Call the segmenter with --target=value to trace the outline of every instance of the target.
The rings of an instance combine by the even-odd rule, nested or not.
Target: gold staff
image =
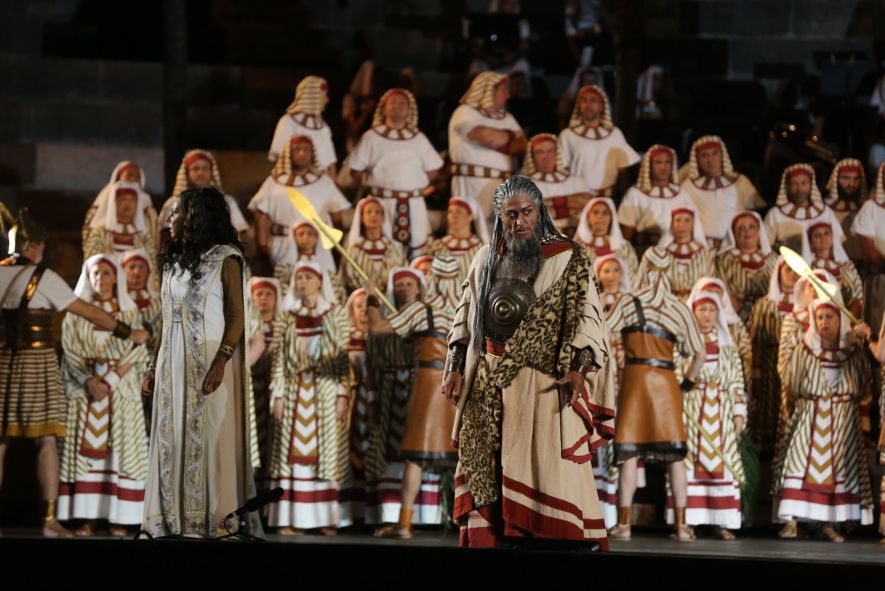
[[[287,191],[290,202],[300,215],[315,225],[320,232],[323,247],[327,249],[334,247],[364,281],[369,282],[368,275],[356,262],[339,243],[343,236],[342,231],[328,225],[322,220],[309,200],[297,189],[289,187]],[[375,294],[379,299],[391,312],[396,313],[396,309],[379,288],[375,287]]]

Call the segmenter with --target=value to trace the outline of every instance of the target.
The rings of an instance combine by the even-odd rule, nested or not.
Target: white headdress
[[[98,254],[90,257],[82,264],[80,276],[74,290],[75,295],[87,302],[92,302],[94,296],[98,295],[93,288],[89,276],[89,272],[96,264],[105,263],[112,267],[116,275],[115,297],[117,301],[118,309],[122,311],[137,309],[137,305],[128,292],[126,275],[116,255],[106,254]]]

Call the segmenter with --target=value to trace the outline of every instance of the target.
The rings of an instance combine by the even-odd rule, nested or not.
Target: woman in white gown
[[[245,362],[245,327],[244,262],[242,249],[219,190],[210,187],[184,190],[170,217],[171,241],[167,243],[160,258],[164,273],[161,296],[163,327],[157,354],[143,384],[143,393],[155,396],[143,528],[151,536],[213,537],[238,529],[237,522],[224,518],[255,495],[251,459],[253,442],[249,422],[248,366]],[[257,514],[249,513],[245,523],[248,534],[262,533]]]

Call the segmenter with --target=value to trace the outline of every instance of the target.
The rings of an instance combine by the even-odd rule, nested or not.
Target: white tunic
[[[851,229],[852,234],[873,239],[876,250],[883,256],[885,256],[885,207],[871,199],[866,201],[860,209],[853,221]]]
[[[618,221],[621,225],[633,227],[638,232],[648,232],[663,234],[670,224],[672,210],[681,206],[688,206],[693,208],[694,204],[686,191],[681,189],[677,194],[671,197],[659,197],[650,195],[633,186],[626,193],[618,210]],[[652,191],[658,191],[657,186]]]
[[[267,215],[273,224],[277,224],[291,228],[295,224],[304,220],[292,204],[287,193],[288,186],[277,181],[272,177],[267,177],[247,207],[253,211],[259,211]],[[294,185],[310,202],[318,214],[326,223],[331,224],[331,214],[347,209],[352,206],[328,176],[324,174],[309,184]],[[294,264],[297,259],[297,247],[292,239],[288,236],[271,235],[270,242],[271,258],[274,264]]]
[[[687,192],[696,206],[699,213],[703,229],[707,238],[722,240],[726,234],[734,216],[738,211],[762,208],[765,204],[745,175],[739,175],[734,182],[721,188],[704,189],[692,179],[686,179],[682,184],[683,190]]]
[[[584,187],[593,192],[602,191],[611,187],[615,184],[619,170],[637,163],[641,158],[627,142],[619,128],[615,127],[605,138],[599,139],[579,135],[569,127],[561,131],[559,137],[563,157],[573,176],[581,180]]]
[[[825,222],[830,223],[834,233],[834,240],[844,238],[841,234],[841,227],[834,213],[828,206],[824,206],[818,215],[814,215],[813,206],[803,210],[809,215],[792,216],[783,211],[796,207],[789,203],[785,207],[774,207],[765,215],[764,222],[769,238],[774,246],[775,243],[785,245],[800,253],[802,248],[802,237],[808,227],[816,223]]]
[[[409,139],[395,139],[382,135],[376,127],[364,133],[359,142],[346,161],[352,170],[367,172],[363,182],[370,194],[380,198],[387,219],[395,226],[401,212],[397,211],[398,202],[395,195],[388,194],[387,191],[417,192],[427,187],[430,182],[427,173],[442,168],[443,161],[424,134],[419,131]],[[410,249],[419,249],[425,245],[429,232],[429,225],[426,205],[423,195],[408,197],[408,219],[403,221],[410,226]]]
[[[460,105],[454,112],[450,120],[448,130],[449,152],[452,163],[483,166],[502,171],[508,175],[514,171],[515,165],[512,156],[484,146],[466,137],[473,128],[480,126],[516,132],[522,132],[520,125],[510,113],[501,118],[487,117],[478,110],[468,105]],[[500,178],[485,178],[477,176],[453,175],[451,190],[452,196],[465,196],[475,198],[488,218],[492,212],[492,202],[495,188],[504,180]]]
[[[332,164],[336,163],[337,159],[332,138],[331,130],[327,124],[323,123],[319,129],[301,124],[307,120],[304,114],[297,113],[293,115],[284,114],[279,120],[274,133],[268,155],[268,159],[273,162],[277,160],[287,142],[295,135],[304,135],[310,137],[313,143],[317,162],[324,171]]]
[[[548,199],[559,197],[563,197],[578,193],[586,192],[586,189],[582,188],[582,180],[572,175],[567,176],[566,178],[559,182],[541,180],[534,178],[541,175],[535,175],[532,179],[541,192],[543,198]],[[558,204],[548,203],[547,208],[556,225],[561,229],[565,228],[568,224],[568,215],[559,215],[565,212],[557,208]],[[567,207],[567,204],[562,204],[562,207]],[[590,198],[585,196],[585,201]]]
[[[34,294],[28,304],[28,309],[49,309],[59,311],[64,310],[78,298],[63,279],[56,272],[46,268]],[[2,308],[7,309],[18,308],[23,294],[36,268],[34,265],[29,267],[14,265],[9,266],[0,266],[0,295],[5,291],[6,293],[2,303]],[[13,284],[9,285],[18,274]]]

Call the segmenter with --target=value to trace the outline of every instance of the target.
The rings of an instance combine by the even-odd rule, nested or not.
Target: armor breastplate
[[[492,339],[503,341],[513,335],[535,298],[532,286],[527,282],[519,279],[509,278],[502,278],[495,282],[489,294],[488,307],[484,320],[486,336]]]
[[[0,348],[16,350],[52,348],[53,344],[52,326],[55,314],[53,310],[37,309],[2,309],[3,321],[0,325]]]
[[[45,309],[31,309],[27,307],[35,293],[45,270],[44,266],[38,265],[31,277],[21,297],[18,308],[3,309],[0,318],[0,348],[14,350],[51,348],[53,344],[52,326],[55,314],[53,310]]]

